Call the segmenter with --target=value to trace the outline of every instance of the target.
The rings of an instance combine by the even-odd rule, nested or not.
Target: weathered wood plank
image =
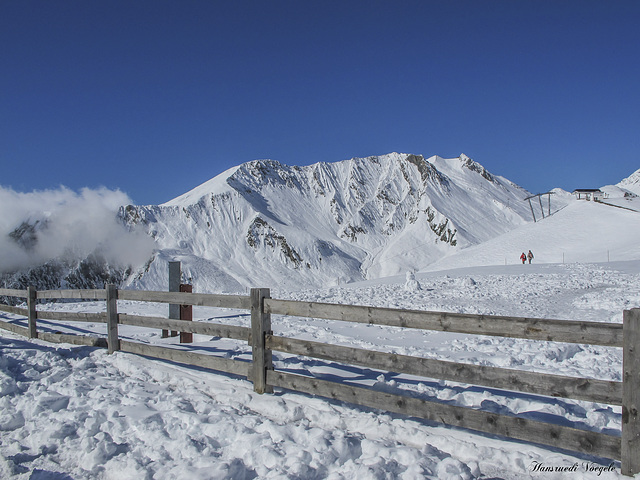
[[[0,304],[0,311],[4,311],[6,312],[24,316],[28,318],[29,312],[29,310],[24,308],[17,307],[6,305]]]
[[[29,329],[15,324],[3,321],[0,321],[0,328],[4,329],[23,336],[28,337],[29,335]]]
[[[0,296],[7,296],[23,298],[27,298],[28,296],[27,291],[25,290],[12,289],[4,288],[0,288]]]
[[[195,321],[173,320],[159,317],[141,316],[125,314],[119,314],[119,323],[125,325],[164,329],[187,332],[205,335],[210,335],[225,338],[248,341],[250,332],[250,328],[237,326],[216,324]]]
[[[37,325],[37,317],[36,304],[37,302],[36,297],[37,293],[34,286],[29,286],[27,290],[28,297],[27,298],[28,320],[29,338],[38,338]]]
[[[40,310],[37,313],[37,319],[47,320],[62,321],[94,322],[103,323],[107,323],[107,318],[106,313],[89,313],[45,311]]]
[[[254,391],[261,394],[266,393],[272,393],[274,389],[266,382],[266,371],[273,369],[272,360],[272,353],[270,349],[266,348],[265,343],[266,335],[271,333],[271,319],[270,315],[264,312],[264,302],[270,295],[270,290],[263,288],[251,288],[251,338],[253,366],[252,375],[252,379],[254,386]]]
[[[622,405],[622,382],[616,382],[546,374],[494,367],[476,365],[394,354],[274,336],[267,336],[267,347],[280,351],[370,368],[476,385],[556,397],[568,398],[617,405]]]
[[[91,336],[70,334],[64,334],[45,332],[40,331],[38,334],[38,339],[54,343],[65,343],[77,345],[81,345],[104,348],[107,348],[107,342],[105,338]]]
[[[265,301],[265,308],[268,313],[389,326],[451,332],[561,342],[622,347],[622,324],[517,317],[491,316],[442,312],[432,312],[310,302],[270,299]]]
[[[640,309],[631,309],[623,312],[624,332],[623,363],[623,384],[622,423],[622,466],[621,470],[623,475],[632,476],[640,472]]]
[[[169,261],[169,283],[168,287],[169,292],[180,292],[180,287],[182,275],[181,272],[181,261]],[[182,305],[170,303],[169,306],[169,319],[178,320],[180,319],[180,309]],[[166,338],[170,335],[171,337],[179,335],[177,331],[162,330],[162,338]]]
[[[611,459],[620,459],[620,438],[604,434],[515,417],[491,413],[474,409],[444,404],[411,397],[382,392],[366,388],[342,384],[270,370],[267,374],[267,380],[270,385],[305,393],[334,399],[368,407],[420,418],[457,427],[464,428],[558,448],[580,452]]]
[[[121,340],[120,345],[121,351],[136,354],[197,366],[209,369],[247,377],[251,367],[251,363],[231,359],[170,348],[148,345]]]
[[[179,320],[188,321],[193,321],[193,307],[190,305],[179,305]],[[189,332],[181,331],[180,334],[180,343],[193,343],[193,333]],[[182,292],[193,293],[193,286],[189,284],[180,284],[179,289]]]
[[[105,286],[107,330],[108,353],[111,354],[120,349],[120,343],[118,335],[118,316],[117,309],[118,291],[115,285],[109,284]]]
[[[119,290],[118,298],[122,300],[141,301],[182,305],[204,306],[250,310],[250,300],[249,296],[220,295],[216,294],[193,293],[173,292],[165,292],[134,290]]]
[[[93,299],[98,300],[102,300],[106,299],[105,289],[85,289],[83,290],[53,290],[37,291],[37,299],[84,299],[89,300]]]

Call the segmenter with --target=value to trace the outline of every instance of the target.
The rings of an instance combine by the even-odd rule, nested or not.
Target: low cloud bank
[[[82,259],[95,252],[101,255],[111,264],[124,267],[141,265],[151,256],[154,246],[153,240],[142,232],[127,229],[117,217],[118,207],[132,203],[129,197],[121,191],[102,188],[93,190],[86,188],[77,193],[63,186],[53,190],[36,191],[24,193],[0,186],[0,272],[8,272],[40,264],[61,257]]]

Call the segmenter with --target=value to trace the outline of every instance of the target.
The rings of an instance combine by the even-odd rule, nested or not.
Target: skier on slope
[[[523,251],[520,257],[520,258],[522,262],[522,264],[526,264],[525,263],[527,257]]]
[[[531,261],[534,257],[534,256],[531,250],[529,250],[527,256],[529,265],[530,263],[531,265]],[[523,262],[524,264],[524,261]]]

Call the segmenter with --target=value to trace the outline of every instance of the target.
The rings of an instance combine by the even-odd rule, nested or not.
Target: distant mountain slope
[[[617,186],[627,190],[637,195],[640,195],[640,169],[629,176],[617,184]]]
[[[531,249],[535,256],[533,263],[586,263],[614,261],[640,260],[640,212],[618,208],[601,203],[574,200],[554,215],[536,223],[527,224],[482,243],[452,254],[430,265],[425,269],[430,271],[477,266],[518,264],[520,254]],[[640,197],[630,201],[640,208]]]
[[[493,175],[466,156],[450,159],[394,153],[388,155],[358,158],[335,163],[321,163],[304,167],[289,166],[270,160],[252,161],[231,169],[177,198],[160,206],[131,206],[121,209],[121,217],[128,226],[142,226],[156,242],[158,251],[143,271],[138,274],[132,285],[147,288],[166,288],[167,260],[181,260],[185,274],[200,291],[237,291],[249,286],[294,288],[298,286],[325,286],[338,283],[395,274],[410,268],[421,268],[458,249],[483,242],[530,221],[530,207],[523,200],[529,193],[504,178]]]

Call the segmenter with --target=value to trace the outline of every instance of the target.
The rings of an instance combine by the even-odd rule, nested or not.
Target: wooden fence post
[[[193,321],[192,305],[180,305],[180,320]],[[189,332],[180,332],[180,338],[179,343],[193,343],[193,333]],[[192,293],[192,285],[188,284],[180,284],[180,292]]]
[[[37,328],[36,321],[37,317],[36,306],[36,300],[37,296],[35,287],[29,286],[27,289],[27,304],[29,313],[28,314],[28,320],[29,338],[38,338]]]
[[[266,348],[265,341],[265,334],[271,334],[271,315],[264,312],[264,298],[270,298],[270,290],[266,288],[252,288],[250,293],[251,303],[251,322],[252,356],[253,362],[252,379],[254,386],[254,391],[258,393],[273,393],[273,387],[266,384],[266,371],[272,369],[272,354],[271,350]]]
[[[116,286],[112,284],[108,284],[105,286],[106,292],[106,303],[107,325],[107,331],[108,353],[111,354],[116,351],[120,350],[120,344],[118,336],[118,321],[117,304],[118,292]]]
[[[640,404],[640,308],[625,310],[623,314],[623,387],[622,412],[621,472],[623,475],[632,476],[640,472],[640,420],[639,416]]]

